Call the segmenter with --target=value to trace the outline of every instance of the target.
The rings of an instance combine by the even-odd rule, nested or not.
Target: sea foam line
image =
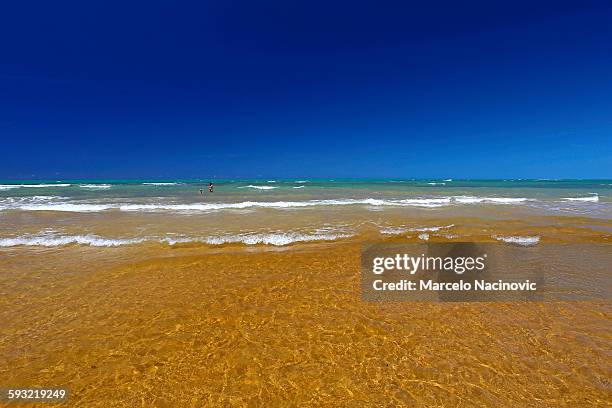
[[[252,185],[248,185],[246,186],[242,186],[237,188],[249,188],[263,190],[270,190],[278,188],[279,187],[273,186],[264,186]]]
[[[176,204],[155,203],[147,204],[133,204],[129,203],[121,204],[112,203],[106,204],[95,203],[61,202],[54,201],[46,202],[21,203],[15,202],[0,202],[0,210],[17,209],[29,211],[56,211],[79,212],[91,212],[115,209],[122,211],[210,211],[228,209],[263,208],[269,208],[278,209],[326,206],[363,205],[375,207],[389,206],[402,207],[416,207],[433,208],[456,204],[456,198],[444,198],[381,199],[368,198],[364,199],[334,199],[299,201],[249,201],[234,203],[198,203]],[[522,198],[509,198],[465,197],[457,203],[463,204],[493,203],[504,204],[522,203],[528,199]]]
[[[591,194],[593,195],[586,197],[573,197],[561,198],[564,200],[569,201],[588,202],[599,202],[599,198],[598,194],[594,193]]]
[[[64,236],[52,235],[47,233],[38,235],[27,235],[0,239],[0,247],[32,246],[43,247],[59,247],[73,244],[97,247],[115,247],[150,242],[165,243],[171,245],[186,243],[202,243],[210,245],[218,245],[234,243],[238,244],[253,245],[261,244],[266,245],[283,246],[298,242],[332,241],[353,236],[353,234],[345,233],[309,233],[289,232],[285,233],[256,233],[202,237],[166,237],[160,238],[156,237],[140,238],[106,238],[95,235],[68,235]]]
[[[494,236],[494,238],[500,241],[508,243],[516,244],[524,246],[529,246],[537,244],[540,240],[540,236]]]
[[[463,204],[483,203],[496,204],[513,204],[525,202],[530,200],[530,199],[522,197],[515,198],[511,197],[485,197],[463,196],[454,196],[453,201]]]
[[[177,185],[180,183],[172,182],[145,182],[141,184],[143,185],[160,186],[168,186]]]
[[[437,232],[443,229],[448,229],[454,227],[454,224],[443,226],[435,226],[414,228],[410,228],[402,226],[396,227],[390,226],[392,227],[384,227],[380,229],[380,234],[391,235],[398,235],[410,232],[419,232],[424,233],[433,232]]]
[[[89,189],[108,189],[112,187],[110,184],[82,184],[78,187]]]
[[[13,184],[5,185],[0,185],[0,190],[19,188],[38,188],[59,187],[67,187],[72,185],[70,184],[63,183],[61,184],[27,184],[11,185]]]
[[[0,247],[29,246],[55,247],[75,244],[102,247],[113,247],[144,242],[144,239],[139,238],[127,239],[113,239],[105,238],[94,235],[49,236],[47,233],[42,235],[28,235],[24,236],[0,239]]]

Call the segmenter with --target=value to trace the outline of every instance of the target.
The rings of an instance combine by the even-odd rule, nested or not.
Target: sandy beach
[[[361,301],[359,289],[360,244],[356,243],[294,245],[288,250],[248,250],[225,247],[212,252],[201,248],[147,249],[108,248],[96,257],[94,247],[11,254],[0,258],[2,277],[0,355],[0,383],[10,386],[69,386],[71,395],[67,406],[238,406],[513,406],[536,407],[563,406],[605,406],[610,398],[610,302],[424,303],[401,302],[375,303]]]

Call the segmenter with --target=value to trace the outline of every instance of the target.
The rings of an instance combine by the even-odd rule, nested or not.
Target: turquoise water
[[[503,230],[508,225],[526,224],[516,230],[518,234],[528,223],[535,232],[540,224],[560,225],[558,219],[583,219],[587,221],[568,221],[571,228],[595,228],[600,233],[609,233],[612,216],[612,180],[482,180],[438,179],[411,180],[343,179],[274,179],[214,180],[214,193],[208,193],[208,180],[108,180],[1,181],[0,187],[0,247],[27,245],[57,246],[72,244],[111,246],[152,241],[175,242],[199,241],[216,244],[228,242],[286,244],[298,241],[333,240],[375,230],[382,234],[404,234],[411,231],[425,239],[441,229],[477,229],[477,234],[496,237],[496,232],[474,220],[487,220]],[[538,243],[540,236],[510,236],[498,238],[510,242]],[[447,231],[449,237],[458,234]]]
[[[301,193],[299,189],[323,191],[336,190],[344,192],[361,191],[388,193],[399,192],[429,194],[433,195],[465,193],[492,192],[503,194],[505,196],[520,195],[560,197],[570,194],[583,194],[596,193],[603,199],[612,191],[612,179],[592,180],[553,180],[543,179],[525,180],[519,179],[497,180],[437,179],[337,179],[244,179],[192,180],[184,179],[166,180],[144,179],[140,180],[126,179],[69,179],[67,180],[48,180],[26,181],[0,180],[0,195],[8,196],[31,195],[35,193],[63,193],[73,196],[109,196],[119,197],[126,194],[151,196],[160,194],[169,195],[197,192],[200,188],[207,189],[208,182],[213,182],[218,193],[257,191],[293,193]]]
[[[581,212],[604,213],[612,199],[612,180],[457,180],[453,179],[397,180],[353,179],[332,180],[314,179],[276,179],[214,180],[214,193],[208,193],[208,180],[78,180],[0,181],[0,210],[22,210],[93,211],[97,208],[101,211],[119,209],[126,206],[147,205],[149,210],[172,210],[172,205],[182,205],[181,210],[188,210],[191,204],[193,210],[222,209],[224,204],[261,203],[268,205],[275,202],[296,203],[294,207],[305,206],[305,203],[322,201],[319,205],[336,205],[359,204],[389,206],[440,207],[476,204],[492,204],[523,205],[554,209],[564,207],[570,209],[574,207]]]

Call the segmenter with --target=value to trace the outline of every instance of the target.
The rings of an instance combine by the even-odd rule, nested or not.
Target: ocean
[[[208,180],[52,180],[33,182],[0,182],[0,359],[4,364],[0,380],[5,386],[58,385],[70,387],[70,406],[184,405],[185,397],[202,405],[243,405],[237,396],[245,396],[263,406],[312,404],[315,395],[335,396],[333,405],[349,405],[357,399],[367,405],[387,405],[390,400],[406,406],[433,406],[449,400],[452,405],[507,406],[533,405],[535,395],[544,403],[555,401],[596,406],[609,399],[610,278],[612,223],[612,180],[362,180],[266,179],[262,180],[216,180],[213,194],[207,193]],[[366,301],[362,285],[364,250],[379,245],[391,248],[435,249],[437,241],[487,247],[487,262],[512,276],[516,270],[538,282],[537,297],[513,301],[464,301],[470,294],[451,302],[445,293],[430,301]],[[144,392],[154,389],[161,393],[147,400]]]
[[[387,239],[391,236],[411,240],[494,240],[523,245],[534,245],[541,241],[586,240],[607,241],[612,233],[612,180],[537,180],[385,179],[247,179],[243,180],[78,180],[0,181],[0,247],[116,246],[146,244],[177,245],[191,243],[212,246],[233,244],[240,245],[284,246],[299,242],[328,241],[351,239]],[[208,181],[214,182],[214,193],[208,193]]]

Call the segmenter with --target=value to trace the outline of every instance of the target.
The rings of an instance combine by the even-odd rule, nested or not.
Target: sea
[[[283,247],[298,243],[363,239],[374,240],[392,237],[410,240],[489,240],[521,245],[536,245],[542,241],[559,241],[575,239],[607,241],[612,233],[612,180],[518,179],[489,180],[453,179],[300,179],[269,178],[259,179],[93,180],[89,179],[18,181],[0,180],[0,248],[81,246],[106,247],[146,244],[171,246],[191,243],[208,246],[230,245]],[[208,182],[214,183],[214,192],[208,193]]]

